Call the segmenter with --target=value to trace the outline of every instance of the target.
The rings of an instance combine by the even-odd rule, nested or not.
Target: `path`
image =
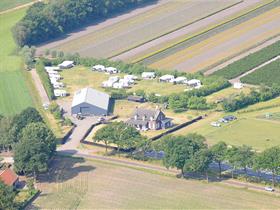
[[[46,92],[39,76],[36,70],[34,69],[33,68],[30,72],[30,73],[32,77],[36,88],[40,96],[41,100],[43,104],[47,103],[48,105],[50,102],[50,101]]]
[[[279,59],[280,59],[280,55],[276,57],[258,66],[257,67],[252,69],[253,70],[248,71],[245,73],[231,80],[228,81],[232,84],[233,84],[237,82],[240,82],[240,79],[248,75],[249,74],[250,74],[263,67]]]
[[[275,43],[280,40],[280,36],[278,36],[265,42],[261,44],[256,47],[245,52],[227,61],[222,63],[223,64],[218,65],[215,67],[205,72],[204,75],[208,75],[212,74],[217,71],[229,65],[230,64],[234,63],[234,62],[239,60],[249,55],[261,50],[262,49],[271,45]]]
[[[261,1],[257,0],[243,0],[245,1],[241,3],[215,14],[196,22],[180,29],[166,35],[158,38],[126,52],[120,55],[110,58],[113,60],[125,60],[127,59],[135,56],[146,50],[155,46],[161,45],[165,43],[187,34],[193,33],[204,28],[205,28],[210,25],[227,18]]]
[[[0,11],[0,15],[11,12],[17,10],[30,6],[35,3],[40,1],[42,0],[34,0],[34,1],[29,3],[18,6],[10,9],[5,10],[1,12]]]

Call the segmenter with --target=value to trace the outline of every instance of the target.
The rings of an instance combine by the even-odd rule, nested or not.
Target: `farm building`
[[[235,82],[233,86],[234,88],[235,89],[242,89],[243,88],[243,84],[240,82],[236,82],[236,84]]]
[[[65,90],[59,89],[54,89],[54,95],[57,97],[66,97],[67,96],[67,92]]]
[[[156,76],[155,72],[143,72],[141,76],[142,76],[143,79],[154,79]]]
[[[143,109],[137,108],[132,115],[130,119],[126,122],[127,124],[136,128],[139,130],[153,130],[164,129],[168,128],[172,126],[172,119],[166,117],[164,113],[159,109],[149,110],[151,109]]]
[[[107,67],[105,70],[106,72],[110,74],[114,74],[118,73],[118,70],[114,67]]]
[[[172,75],[167,75],[169,74],[165,75],[164,75],[159,78],[159,81],[162,82],[168,82],[173,83],[175,77]]]
[[[15,188],[19,180],[18,176],[16,175],[12,169],[8,168],[5,168],[7,169],[1,171],[0,169],[0,180],[5,184],[9,186],[14,186]]]
[[[137,96],[131,95],[127,97],[127,100],[130,101],[134,102],[143,103],[145,102],[145,98],[142,96]]]
[[[174,83],[179,84],[183,84],[187,82],[187,78],[182,76],[180,77],[178,77],[173,80]]]
[[[45,66],[45,69],[47,72],[52,71],[60,71],[61,69],[57,66]]]
[[[104,67],[106,66],[100,65],[96,65],[92,67],[92,70],[97,71],[104,72],[106,68]]]
[[[110,96],[107,94],[96,90],[91,88],[83,88],[75,93],[72,103],[71,112],[72,114],[91,115],[99,116],[103,115],[107,115],[108,113],[110,101]]]
[[[125,74],[124,79],[129,81],[133,81],[138,79],[138,77],[134,75],[126,75]]]
[[[74,61],[63,61],[62,63],[57,66],[61,69],[68,69],[74,67]]]
[[[188,86],[196,88],[200,88],[201,86],[201,81],[197,79],[193,79],[187,82],[187,84]]]

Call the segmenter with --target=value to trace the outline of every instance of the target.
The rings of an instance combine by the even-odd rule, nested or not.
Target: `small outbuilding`
[[[145,102],[145,98],[142,96],[131,95],[127,97],[127,100],[130,101],[134,102],[143,103]]]
[[[67,96],[67,92],[65,90],[59,89],[54,89],[54,93],[55,97],[66,97]]]
[[[162,82],[169,82],[173,83],[173,82],[175,78],[173,75],[167,75],[169,74],[165,75],[164,75],[159,78],[159,81]]]
[[[142,76],[143,79],[154,79],[156,76],[155,72],[143,72],[141,76]]]
[[[70,61],[66,60],[68,61],[64,61],[60,64],[57,66],[61,69],[68,69],[74,67],[74,61]]]
[[[104,72],[106,68],[104,67],[106,66],[100,65],[96,65],[92,67],[93,72],[94,71],[97,71]]]
[[[240,82],[235,82],[233,86],[235,90],[236,89],[241,89],[245,86]]]
[[[0,180],[5,184],[8,186],[11,186],[16,187],[17,184],[19,180],[18,176],[16,175],[14,171],[10,168],[6,168],[6,169],[2,171],[0,169]]]
[[[72,115],[77,114],[83,115],[84,116],[93,115],[97,116],[108,115],[110,102],[110,96],[107,94],[97,90],[90,88],[83,88],[75,93],[72,103],[71,111]]]

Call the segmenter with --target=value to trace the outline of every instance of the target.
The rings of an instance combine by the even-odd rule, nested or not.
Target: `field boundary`
[[[253,50],[265,44],[265,43],[270,41],[276,38],[279,38],[280,40],[280,33],[279,33],[264,40],[250,47],[245,49],[240,52],[239,52],[220,61],[213,64],[208,67],[202,69],[197,72],[200,72],[207,76],[210,75],[211,75],[218,71],[222,69],[224,67],[217,69],[217,70],[210,73],[206,73],[209,71],[212,69],[213,69],[226,62],[230,61],[230,60],[242,55],[249,51]],[[259,50],[254,51],[256,52],[251,53],[249,54],[253,54],[265,48],[266,47],[264,47]],[[243,55],[245,56],[241,58],[237,60],[239,60],[247,56],[248,55]],[[233,62],[225,66],[227,66],[237,61],[233,61]],[[273,44],[277,42],[277,39],[276,41],[271,44]],[[269,44],[268,46],[270,46]]]
[[[177,42],[166,47],[156,51],[152,53],[146,54],[148,55],[139,58],[132,61],[132,63],[138,63],[142,61],[146,60],[146,59],[163,52],[171,48],[179,45],[185,42],[201,35],[203,35],[215,29],[231,22],[247,15],[255,11],[273,3],[279,0],[272,0],[272,1],[260,5],[238,16],[231,19],[215,25],[201,32],[196,33],[193,35],[187,37]]]
[[[207,18],[219,13],[223,11],[239,4],[243,2],[245,0],[241,0],[236,3],[232,5],[230,5],[226,7],[215,12],[211,13],[206,16],[193,21],[189,23],[174,29],[158,36],[148,40],[140,44],[134,46],[130,48],[117,53],[109,57],[107,57],[107,59],[111,59],[125,53],[130,51],[136,48],[160,38],[172,33],[179,30],[183,28],[191,25]]]

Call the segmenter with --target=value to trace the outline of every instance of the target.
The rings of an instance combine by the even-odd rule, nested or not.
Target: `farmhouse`
[[[171,124],[172,119],[166,117],[164,113],[159,109],[155,109],[153,110],[137,108],[134,112],[130,119],[126,122],[128,125],[133,126],[139,130],[149,130],[149,129],[153,130],[164,129],[168,128],[172,126],[172,122]]]
[[[62,63],[57,66],[61,69],[68,69],[74,67],[74,61],[63,61]]]
[[[8,168],[6,168],[6,169],[2,171],[0,169],[0,180],[5,184],[9,186],[14,186],[15,188],[17,184],[19,179],[17,175],[16,175],[12,169]]]
[[[98,116],[107,115],[108,113],[110,101],[110,96],[107,94],[96,90],[91,88],[83,88],[75,93],[72,103],[71,111],[72,115],[76,114],[80,114],[85,116],[88,115],[93,115]]]
[[[165,75],[164,75],[159,78],[159,81],[162,82],[169,82],[173,83],[175,77],[172,75],[167,75],[169,74]]]
[[[143,79],[154,79],[156,76],[155,72],[143,72],[141,76],[142,76]]]

